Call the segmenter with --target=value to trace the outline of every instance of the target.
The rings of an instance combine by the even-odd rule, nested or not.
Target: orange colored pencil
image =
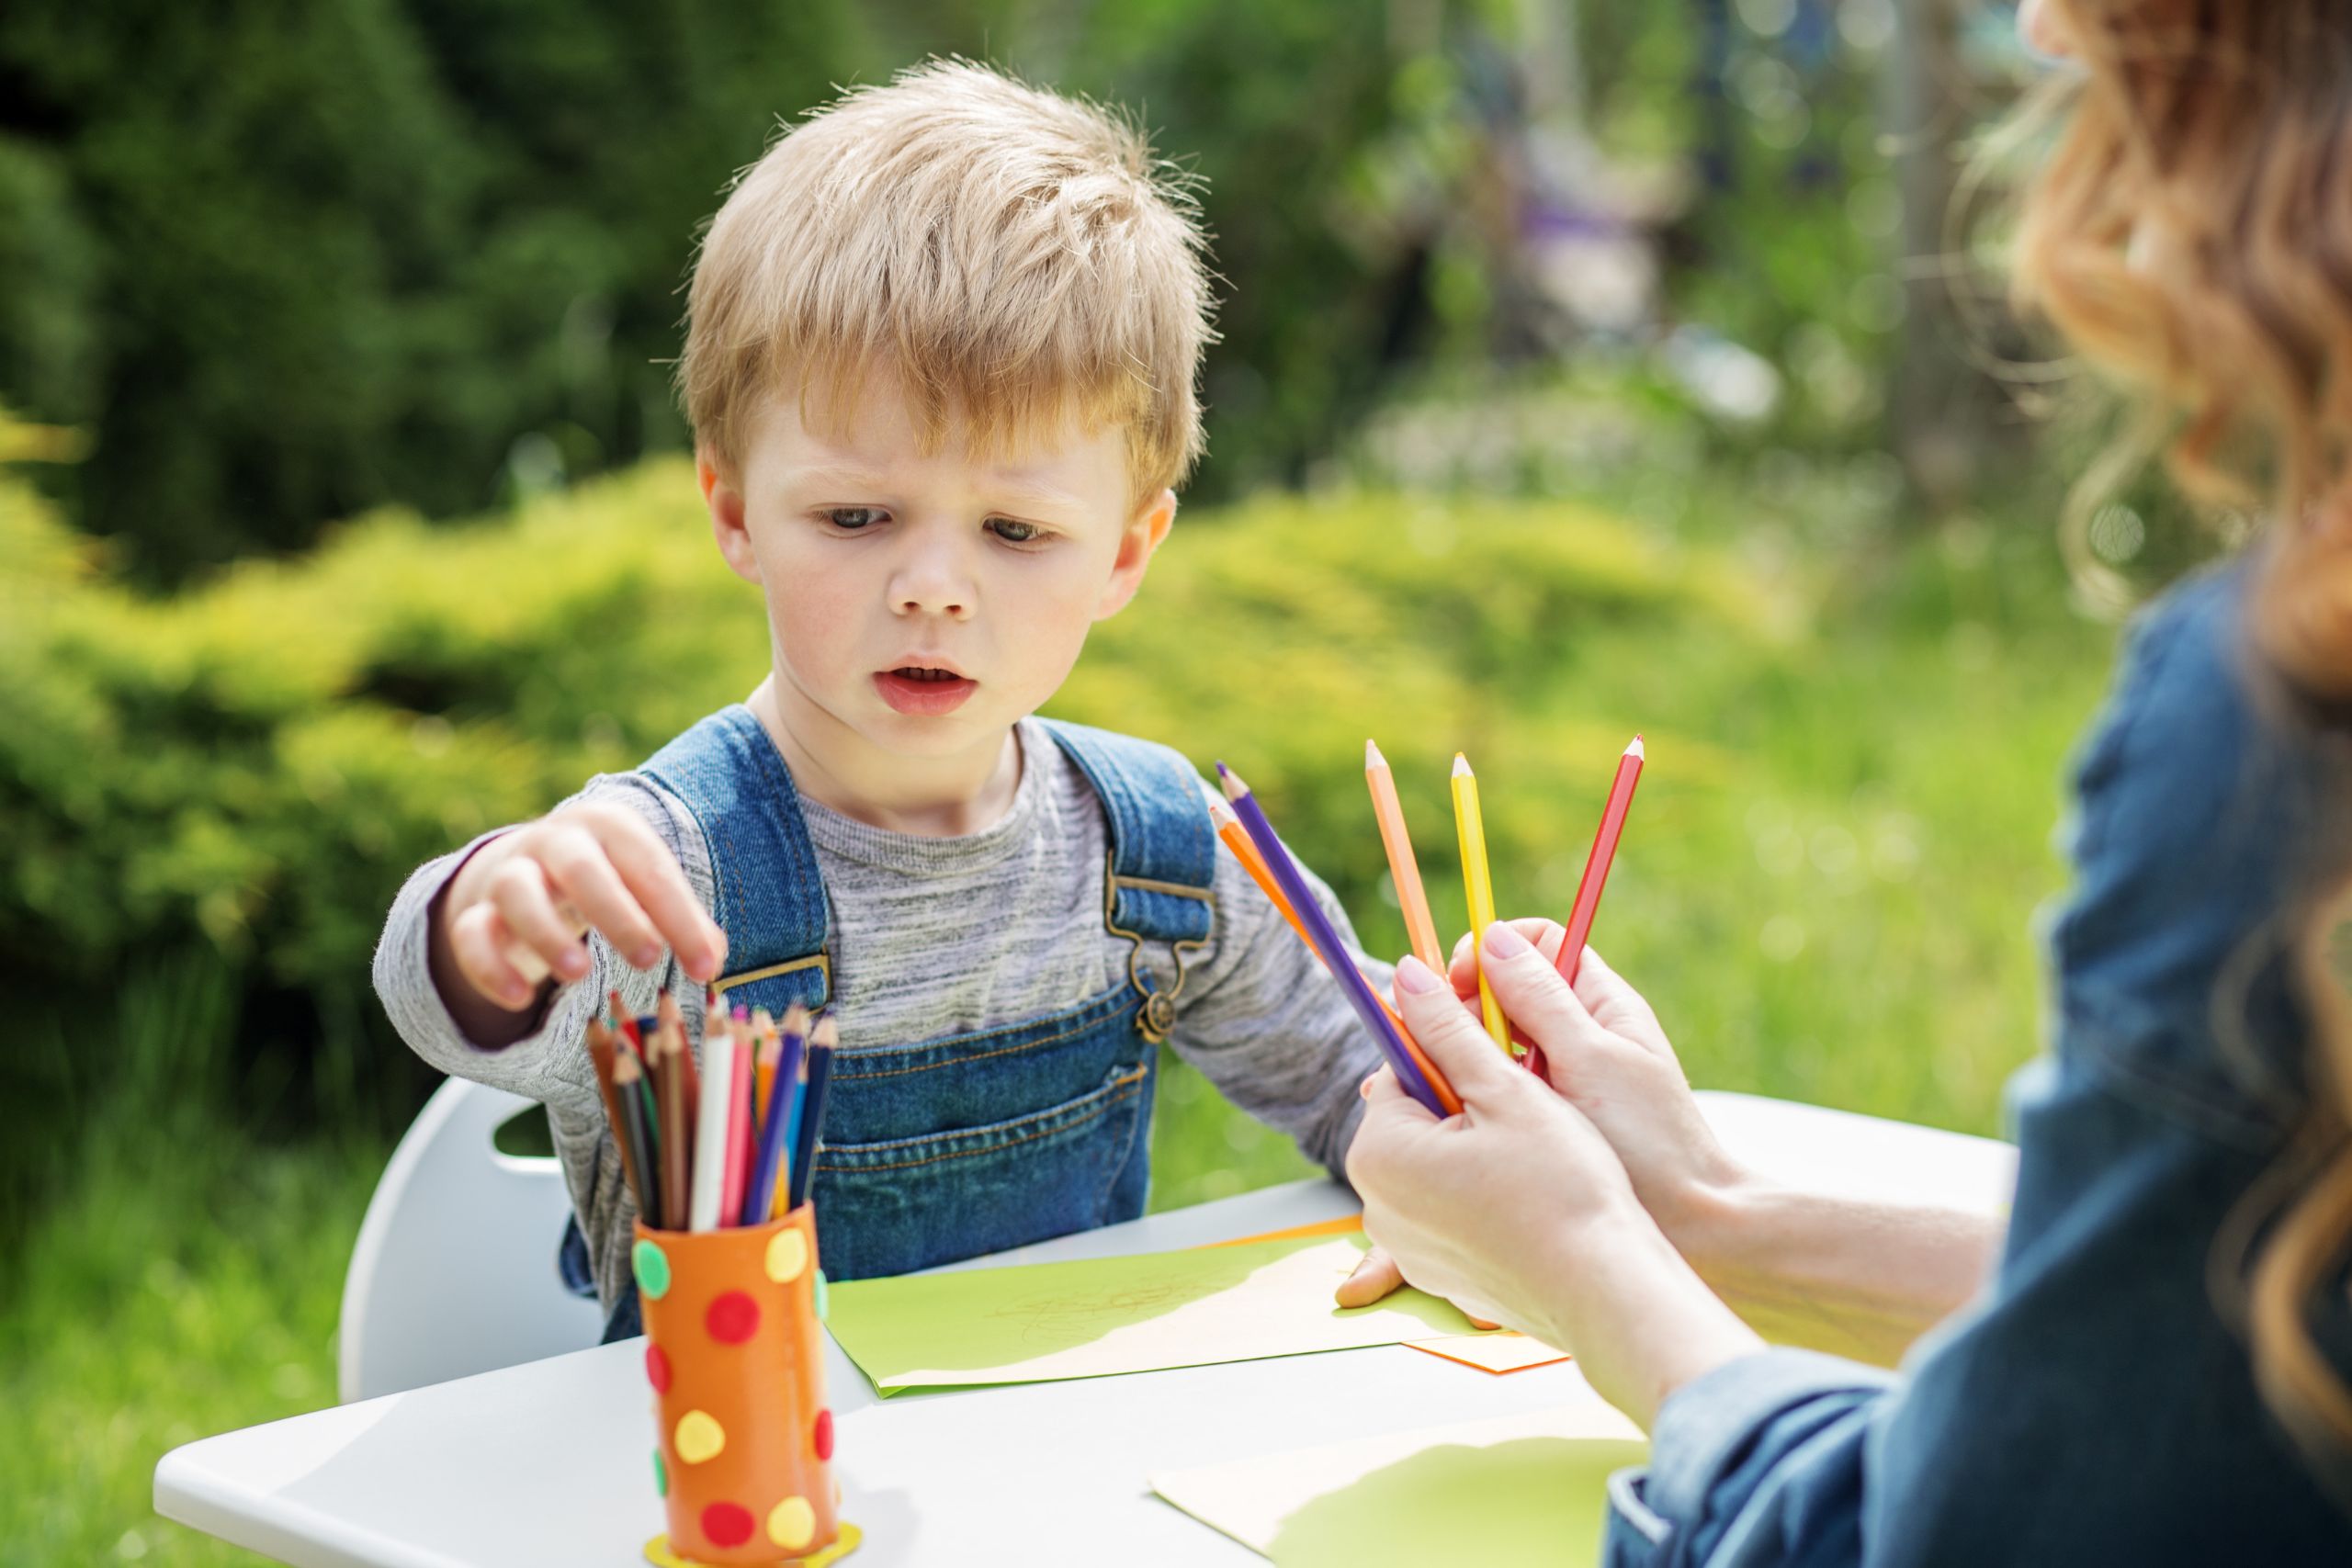
[[[1448,964],[1436,931],[1390,766],[1373,739],[1366,739],[1365,768],[1368,787],[1413,954],[1435,974],[1447,974]]]

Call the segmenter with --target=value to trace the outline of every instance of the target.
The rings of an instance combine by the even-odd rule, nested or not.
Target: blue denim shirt
[[[1764,1564],[1953,1564],[1955,1568],[2352,1563],[2352,1516],[2324,1493],[2257,1397],[2242,1328],[2229,1228],[2251,1186],[2279,1164],[2305,1104],[2310,1018],[2283,947],[2289,918],[2326,866],[2341,866],[2348,814],[2346,736],[2300,716],[2258,676],[2242,634],[2247,566],[2196,578],[2142,615],[2117,685],[2077,761],[2074,890],[2052,929],[2053,1050],[2012,1080],[2009,1105],[2020,1150],[2018,1189],[1998,1273],[1974,1305],[1919,1345],[1898,1375],[1812,1353],[1776,1348],[1721,1368],[1674,1393],[1660,1410],[1648,1469],[1614,1477],[1605,1560],[1611,1568],[1751,1568]],[[2352,1312],[2340,1287],[2319,1304],[2321,1341],[2343,1361],[2352,1351]]]

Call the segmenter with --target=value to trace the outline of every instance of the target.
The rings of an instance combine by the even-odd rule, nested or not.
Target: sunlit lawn
[[[2050,843],[2066,746],[2098,696],[2109,635],[2066,614],[2041,539],[1962,532],[1862,553],[1758,555],[1730,542],[1661,541],[1600,518],[1364,497],[1338,506],[1260,506],[1244,530],[1187,522],[1136,615],[1107,626],[1057,712],[1162,735],[1203,762],[1223,753],[1257,775],[1270,807],[1344,894],[1373,946],[1400,945],[1360,783],[1361,739],[1372,729],[1396,761],[1444,927],[1461,922],[1442,780],[1453,749],[1469,748],[1482,776],[1505,912],[1565,910],[1616,750],[1639,727],[1652,759],[1595,941],[1656,1001],[1696,1080],[1991,1133],[2001,1079],[2034,1048],[2038,995],[2030,913],[2062,880]],[[78,1176],[14,1260],[0,1312],[0,1534],[14,1562],[244,1562],[149,1509],[153,1462],[175,1442],[325,1404],[334,1397],[331,1334],[351,1240],[386,1150],[371,1142],[265,1147],[194,1114],[136,1126],[133,1107],[92,1135]],[[1182,1205],[1305,1172],[1292,1148],[1226,1110],[1199,1077],[1180,1068],[1164,1083],[1155,1139],[1157,1206]],[[1482,528],[1572,539],[1543,560],[1571,581],[1563,613],[1533,577],[1454,578],[1494,571]],[[1295,599],[1245,591],[1272,579]]]

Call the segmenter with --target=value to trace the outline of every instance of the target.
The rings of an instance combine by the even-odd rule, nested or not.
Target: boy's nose
[[[975,597],[969,578],[938,552],[926,551],[908,561],[893,581],[891,597],[895,610],[902,615],[938,615],[963,621],[970,616]]]

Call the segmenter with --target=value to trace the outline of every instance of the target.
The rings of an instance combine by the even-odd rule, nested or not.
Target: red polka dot
[[[817,1458],[821,1461],[830,1460],[833,1447],[833,1420],[830,1408],[820,1410],[815,1419],[812,1436],[813,1448]]]
[[[741,1344],[750,1339],[757,1330],[760,1319],[760,1309],[749,1293],[730,1290],[713,1301],[706,1315],[706,1326],[712,1337],[724,1344]]]
[[[649,1382],[657,1394],[665,1394],[671,1386],[672,1370],[668,1358],[660,1347],[649,1342],[646,1353],[646,1370]]]
[[[701,1519],[703,1533],[714,1545],[730,1549],[750,1540],[755,1527],[753,1517],[748,1509],[730,1502],[718,1502],[704,1508]]]

